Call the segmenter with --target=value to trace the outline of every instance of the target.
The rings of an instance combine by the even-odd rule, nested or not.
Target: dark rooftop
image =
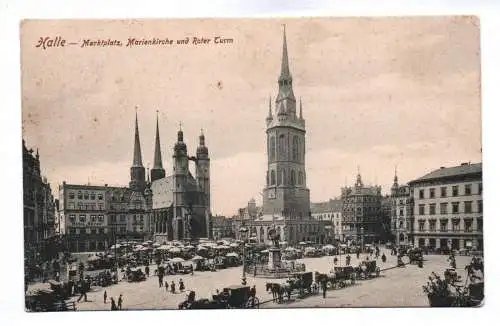
[[[482,163],[462,163],[461,165],[453,167],[445,168],[447,167],[442,167],[431,172],[425,175],[410,182],[410,183],[414,183],[418,182],[439,179],[443,179],[458,176],[474,174],[482,173]]]

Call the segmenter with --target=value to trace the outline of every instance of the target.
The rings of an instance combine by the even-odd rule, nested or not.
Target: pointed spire
[[[271,96],[269,96],[269,107],[268,118],[272,118],[272,107]]]
[[[203,132],[203,128],[202,127],[201,132],[199,138],[199,145],[201,146],[205,146],[205,137]]]
[[[286,37],[286,25],[283,25],[283,42],[282,59],[281,72],[280,79],[282,78],[286,78],[290,76],[289,66],[288,59],[288,55]]]
[[[153,169],[161,169],[163,168],[162,163],[161,148],[159,130],[159,126],[158,111],[157,109],[156,130],[155,146],[154,155],[154,160]]]
[[[183,135],[182,126],[182,122],[179,122],[179,126],[178,137],[178,142],[183,142]]]
[[[135,128],[134,152],[133,161],[133,166],[136,167],[143,167],[141,150],[138,125],[137,107],[136,107]]]
[[[149,166],[150,166],[148,162],[147,167],[147,174],[146,172],[147,180],[147,184],[150,184],[150,175],[149,177],[150,173],[150,169]]]
[[[397,186],[398,184],[397,169],[397,165],[395,165],[395,169],[394,180],[394,185]]]
[[[303,112],[302,103],[302,99],[300,98],[299,102],[300,101],[299,116],[300,119],[303,119]]]

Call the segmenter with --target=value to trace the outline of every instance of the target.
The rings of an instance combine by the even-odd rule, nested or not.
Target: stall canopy
[[[234,252],[232,252],[225,255],[228,257],[236,257],[236,258],[240,256],[236,253]]]
[[[176,258],[171,258],[173,259],[169,260],[169,263],[180,263],[185,261],[184,259],[179,257],[174,257]]]
[[[198,255],[194,256],[191,260],[193,261],[197,261],[204,260],[205,258]]]

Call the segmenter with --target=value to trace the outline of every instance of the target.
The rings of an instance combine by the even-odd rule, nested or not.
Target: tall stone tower
[[[266,186],[263,191],[263,214],[270,214],[279,215],[294,219],[303,219],[310,216],[310,199],[309,190],[306,185],[305,158],[305,120],[303,119],[302,104],[300,100],[299,113],[298,117],[296,110],[297,104],[292,85],[292,78],[289,67],[286,37],[286,31],[283,30],[283,43],[281,69],[278,81],[278,93],[273,106],[269,98],[269,111],[266,120],[268,167],[266,181]]]
[[[200,190],[200,205],[205,208],[205,230],[208,238],[209,234],[210,214],[211,210],[210,199],[210,160],[209,156],[208,149],[205,144],[205,137],[202,130],[199,139],[199,145],[196,152],[196,177],[198,186]]]
[[[172,225],[175,239],[180,239],[184,238],[184,209],[186,205],[187,180],[189,172],[187,149],[186,145],[183,140],[183,131],[179,128],[177,141],[174,147],[173,162],[173,221]]]
[[[151,170],[151,182],[154,182],[156,180],[161,179],[165,177],[165,171],[162,165],[161,146],[160,142],[159,129],[158,118],[158,114],[157,112],[156,134],[155,143],[154,158],[154,162],[153,167]]]
[[[144,191],[146,185],[145,174],[145,169],[142,162],[142,158],[140,142],[138,124],[137,112],[136,111],[135,124],[135,131],[134,146],[133,163],[130,169],[130,179],[129,186],[133,191],[142,192]]]

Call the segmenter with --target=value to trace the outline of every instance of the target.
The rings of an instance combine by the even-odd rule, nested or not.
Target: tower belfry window
[[[275,137],[274,136],[270,136],[269,141],[269,157],[272,162],[273,160],[274,162],[276,153],[276,148]]]
[[[282,133],[279,137],[278,145],[279,159],[285,159],[286,155],[286,141],[284,133],[283,135]]]
[[[293,138],[292,155],[292,160],[297,161],[298,161],[299,157],[299,140],[298,136],[294,136]]]

